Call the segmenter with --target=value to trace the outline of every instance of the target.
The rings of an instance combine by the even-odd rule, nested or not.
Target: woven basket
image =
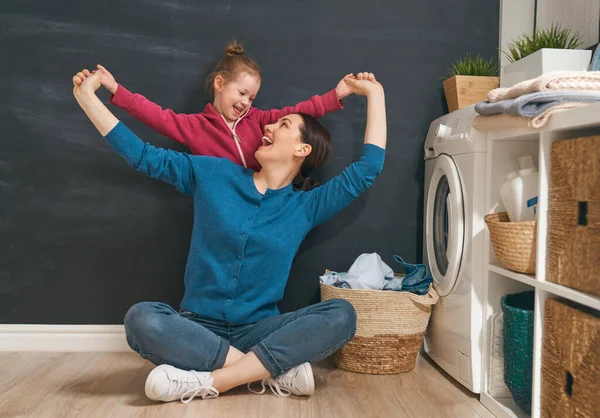
[[[545,418],[600,417],[600,397],[598,397],[598,383],[600,379],[600,314],[596,312],[584,312],[553,299],[547,298],[545,304],[541,381],[541,416]]]
[[[591,136],[557,141],[552,144],[549,203],[547,267],[547,280],[556,283],[600,296],[600,281],[596,275],[600,268],[600,136]]]
[[[534,290],[502,296],[501,305],[504,316],[504,340],[503,344],[504,354],[504,376],[505,382],[511,393],[516,404],[526,413],[531,414],[533,363],[533,328]]]
[[[528,274],[535,274],[536,262],[536,221],[518,222],[509,222],[508,215],[504,212],[487,215],[484,218],[490,232],[490,236],[497,258],[509,269],[518,272]]]
[[[359,373],[380,374],[391,374],[409,371],[415,367],[417,356],[423,341],[433,305],[438,301],[438,296],[431,285],[428,294],[421,296],[408,292],[374,290],[346,289],[320,284],[322,301],[339,298],[349,301],[355,308],[357,315],[357,330],[353,339],[333,355],[333,363],[340,369]]]

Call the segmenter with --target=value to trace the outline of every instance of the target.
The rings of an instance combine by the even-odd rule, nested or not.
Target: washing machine
[[[484,232],[486,160],[486,135],[473,129],[470,124],[475,114],[474,107],[470,106],[442,116],[431,123],[425,143],[424,261],[430,268],[434,281],[434,286],[440,297],[433,309],[424,344],[424,351],[443,369],[472,392],[480,393],[482,385],[482,349],[484,250]]]

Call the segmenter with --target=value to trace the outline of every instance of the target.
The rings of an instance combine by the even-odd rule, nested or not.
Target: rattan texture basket
[[[556,283],[600,296],[600,281],[596,275],[600,268],[600,136],[590,136],[557,141],[552,144],[551,157],[548,224],[547,280]]]
[[[438,301],[438,295],[431,285],[426,295],[417,295],[409,292],[376,290],[347,289],[321,284],[321,301],[339,298],[344,299],[353,305],[357,314],[357,330],[353,339],[333,355],[333,363],[340,369],[359,373],[380,374],[393,374],[409,371],[415,367],[417,356],[423,341],[433,305]]]
[[[556,300],[547,298],[545,304],[541,380],[541,414],[542,418],[600,417],[600,397],[598,397],[598,383],[600,379],[600,313],[590,310],[586,312]]]
[[[494,248],[496,255],[503,265],[509,269],[518,272],[528,274],[535,274],[536,268],[536,221],[518,222],[510,222],[506,212],[485,215],[484,219],[490,232],[490,238]]]

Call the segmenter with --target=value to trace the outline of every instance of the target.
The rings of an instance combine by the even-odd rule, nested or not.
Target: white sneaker
[[[249,382],[248,389],[252,392],[258,394],[263,394],[266,390],[266,385],[268,385],[272,392],[278,397],[287,397],[291,394],[299,396],[308,396],[313,394],[315,386],[312,368],[308,362],[289,370],[275,379],[271,378],[261,380],[262,389],[259,391],[254,391]]]
[[[212,386],[213,380],[210,372],[185,371],[169,365],[160,365],[151,371],[147,378],[145,386],[145,393],[148,398],[152,400],[167,402],[174,401],[179,399],[184,403],[190,402],[195,396],[199,396],[203,399],[216,398],[219,394],[218,390]]]

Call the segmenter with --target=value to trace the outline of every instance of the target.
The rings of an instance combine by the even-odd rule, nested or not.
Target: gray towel
[[[514,99],[500,101],[493,103],[487,101],[483,101],[476,104],[475,109],[480,115],[494,115],[499,114],[518,115],[530,118],[534,118],[554,106],[567,102],[579,102],[583,103],[600,102],[600,91],[547,91],[523,95]]]

